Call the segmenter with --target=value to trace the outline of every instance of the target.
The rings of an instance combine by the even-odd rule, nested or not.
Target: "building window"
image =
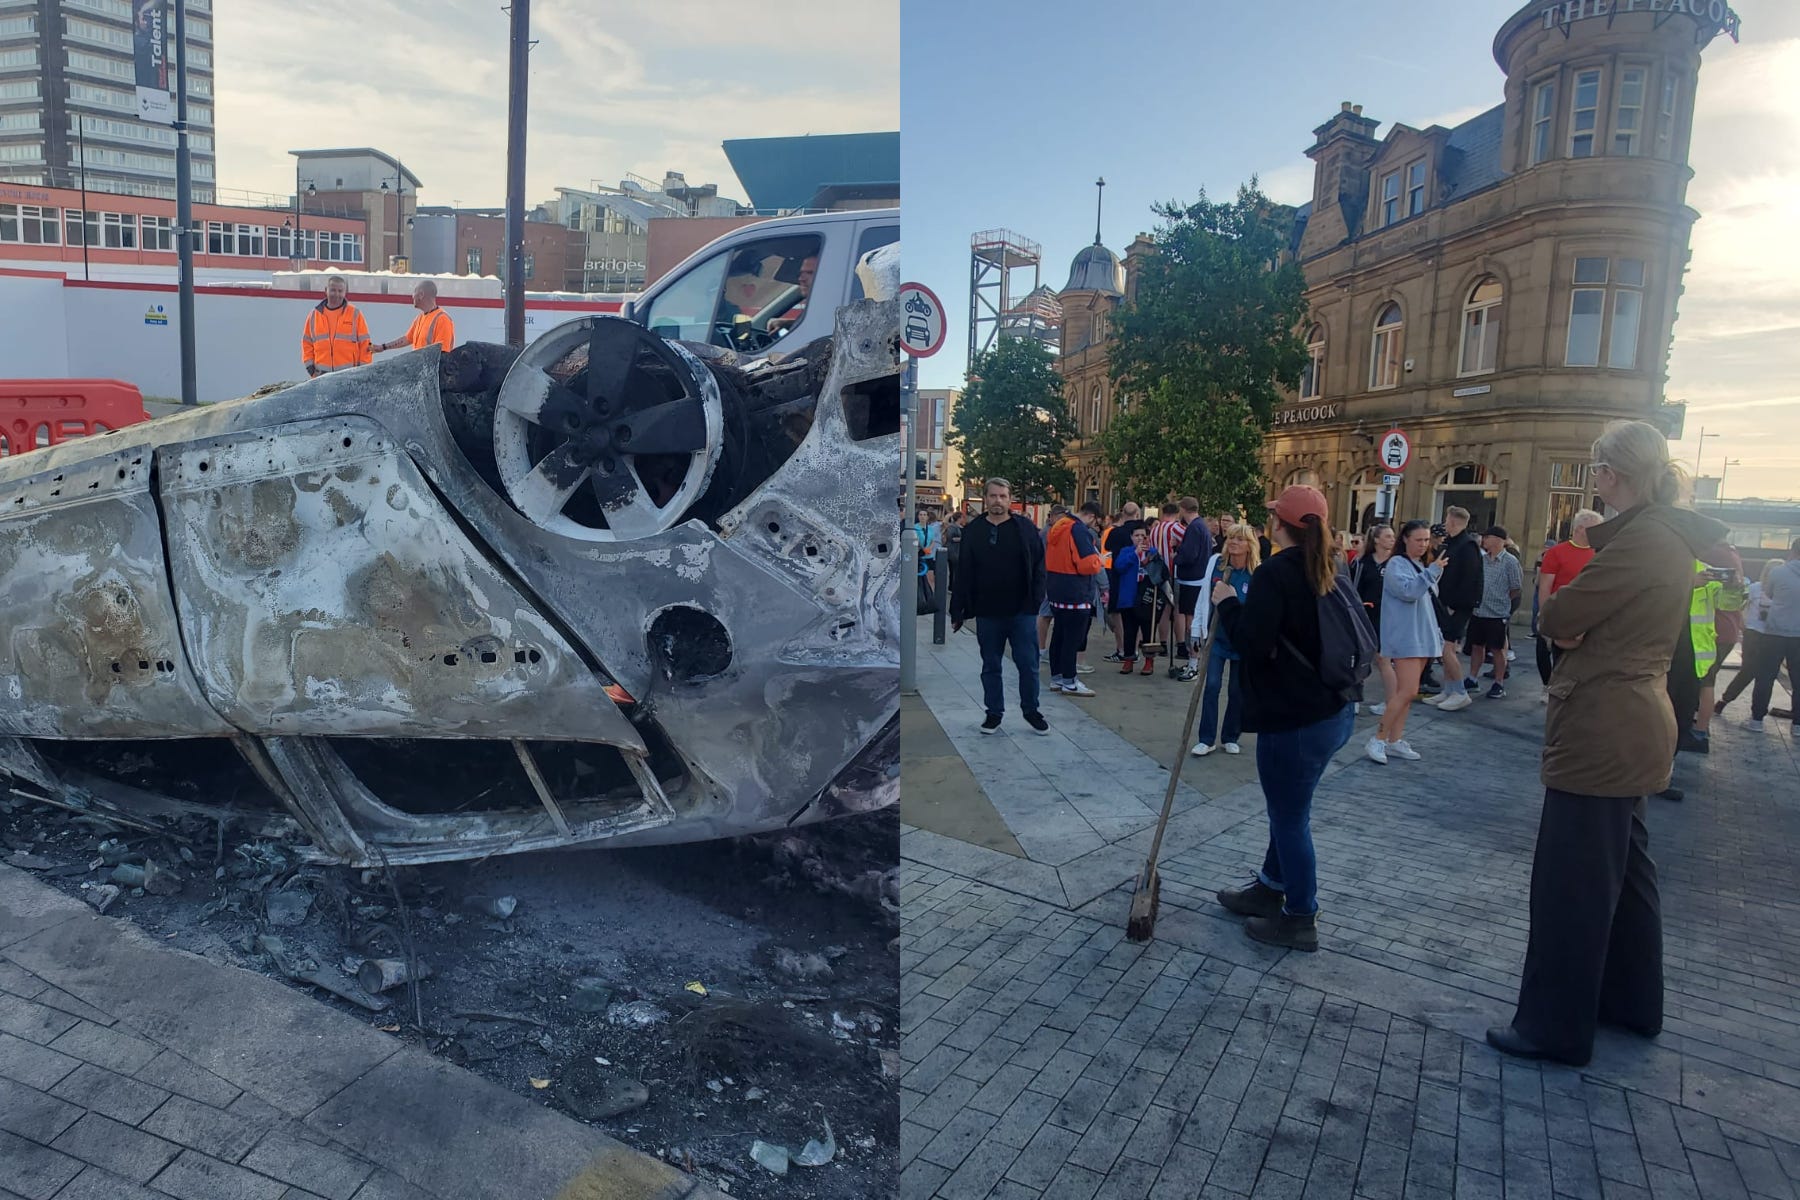
[[[0,51],[0,67],[8,68],[19,67],[35,67],[38,62],[38,52],[35,46],[18,49]]]
[[[208,222],[206,226],[207,232],[207,253],[218,255],[233,253],[230,241],[225,231],[225,224],[218,222]]]
[[[524,256],[523,268],[526,279],[529,280],[535,275],[535,256],[531,253],[527,252]]]
[[[1373,335],[1369,387],[1373,390],[1396,387],[1399,381],[1403,328],[1402,310],[1397,303],[1389,302],[1380,312],[1376,320]]]
[[[1545,543],[1565,541],[1571,534],[1572,517],[1587,503],[1586,462],[1571,460],[1557,460],[1550,463],[1550,490],[1544,537]]]
[[[145,250],[166,251],[174,251],[175,245],[173,218],[164,216],[143,216],[142,221],[143,242]]]
[[[1380,225],[1384,227],[1394,223],[1400,219],[1400,172],[1396,171],[1384,176],[1381,181],[1381,218]]]
[[[1598,68],[1579,72],[1576,76],[1571,128],[1570,156],[1576,158],[1593,157],[1595,150],[1601,72]]]
[[[0,242],[55,245],[60,244],[60,215],[58,209],[35,206],[0,203]]]
[[[1471,528],[1483,529],[1496,521],[1498,510],[1498,483],[1486,466],[1465,463],[1451,468],[1440,476],[1434,490],[1432,520],[1440,522],[1449,506],[1462,507],[1470,513]]]
[[[1423,213],[1426,202],[1426,161],[1422,159],[1408,165],[1406,169],[1406,212],[1409,217]]]
[[[1093,325],[1093,340],[1096,344],[1104,342],[1107,338],[1109,331],[1109,323],[1107,315],[1103,312],[1098,312],[1094,314]]]
[[[477,276],[482,275],[482,252],[480,248],[476,247],[468,249],[466,257],[466,274]]]
[[[136,249],[138,229],[137,214],[104,213],[102,217],[103,243],[105,247],[116,249]]]
[[[1556,98],[1556,83],[1552,80],[1538,85],[1535,91],[1534,111],[1529,165],[1534,166],[1551,158]]]
[[[1296,486],[1303,485],[1317,488],[1321,487],[1320,476],[1316,470],[1309,468],[1298,468],[1290,473],[1284,486]]]
[[[100,213],[91,211],[86,213],[83,221],[83,215],[79,210],[65,209],[64,213],[65,231],[64,244],[73,247],[86,245],[91,247],[100,244]]]
[[[236,253],[241,256],[259,257],[263,256],[263,227],[244,224],[238,224],[236,228]]]
[[[1603,258],[1578,258],[1576,262],[1566,362],[1570,366],[1600,366],[1604,342],[1606,367],[1632,370],[1637,366],[1645,277],[1644,261],[1624,258],[1613,263]]]
[[[1672,71],[1665,74],[1662,83],[1656,139],[1656,155],[1666,159],[1672,158],[1673,134],[1680,88],[1680,77]]]
[[[1305,401],[1322,397],[1324,362],[1326,346],[1323,325],[1315,325],[1307,331],[1308,360],[1303,372],[1300,389],[1300,398]]]
[[[1644,265],[1643,260],[1623,259],[1618,261],[1612,300],[1611,326],[1607,362],[1609,368],[1629,370],[1636,368],[1642,312]]]
[[[1646,67],[1637,66],[1624,69],[1620,74],[1619,93],[1614,130],[1613,154],[1630,156],[1640,154],[1644,106],[1648,72]]]
[[[1459,374],[1466,376],[1491,372],[1496,369],[1501,323],[1502,286],[1497,279],[1490,276],[1479,281],[1468,296],[1464,308]]]

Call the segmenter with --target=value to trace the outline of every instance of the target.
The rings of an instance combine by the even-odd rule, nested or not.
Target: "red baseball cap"
[[[1326,500],[1321,491],[1309,485],[1297,484],[1286,487],[1279,496],[1269,502],[1268,507],[1278,520],[1296,528],[1302,526],[1304,516],[1313,515],[1323,525],[1328,525],[1328,508]]]

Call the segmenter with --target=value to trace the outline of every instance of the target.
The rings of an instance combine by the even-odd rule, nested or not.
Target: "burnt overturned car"
[[[764,357],[667,339],[619,317],[590,317],[555,328],[521,352],[480,344],[423,352],[0,461],[0,788],[139,824],[195,813],[273,821],[304,836],[309,856],[352,865],[418,863],[573,845],[673,843],[764,831],[892,804],[898,799],[897,546],[893,465],[899,454],[898,308],[892,299],[861,299],[838,309],[833,336]]]

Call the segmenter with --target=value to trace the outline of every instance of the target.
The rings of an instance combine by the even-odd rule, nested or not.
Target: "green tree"
[[[1308,356],[1298,329],[1306,313],[1303,274],[1288,252],[1296,210],[1270,201],[1253,178],[1229,203],[1211,203],[1203,191],[1193,205],[1160,204],[1154,251],[1140,263],[1132,300],[1117,313],[1111,366],[1121,406],[1100,438],[1114,475],[1131,495],[1150,502],[1187,493],[1199,497],[1204,511],[1241,506],[1255,508],[1266,495],[1261,468],[1261,438],[1284,391],[1297,385]]]
[[[1009,479],[1015,500],[1038,501],[1071,495],[1075,476],[1065,462],[1065,448],[1076,432],[1063,391],[1063,382],[1047,349],[1036,340],[1002,337],[993,349],[976,356],[968,368],[967,385],[953,410],[946,440],[961,451],[963,472],[972,492],[979,493],[982,479],[999,476]]]

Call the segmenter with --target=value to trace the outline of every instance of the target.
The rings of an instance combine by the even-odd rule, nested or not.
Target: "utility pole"
[[[197,405],[197,364],[194,321],[195,317],[193,250],[192,170],[188,121],[188,77],[189,49],[186,40],[186,0],[175,0],[175,34],[180,56],[177,80],[177,180],[179,276],[178,306],[180,343],[181,399],[184,406]]]
[[[510,0],[511,40],[510,46],[507,160],[507,197],[505,227],[507,267],[504,283],[505,329],[507,344],[521,348],[525,345],[524,278],[524,199],[528,85],[530,0]]]

